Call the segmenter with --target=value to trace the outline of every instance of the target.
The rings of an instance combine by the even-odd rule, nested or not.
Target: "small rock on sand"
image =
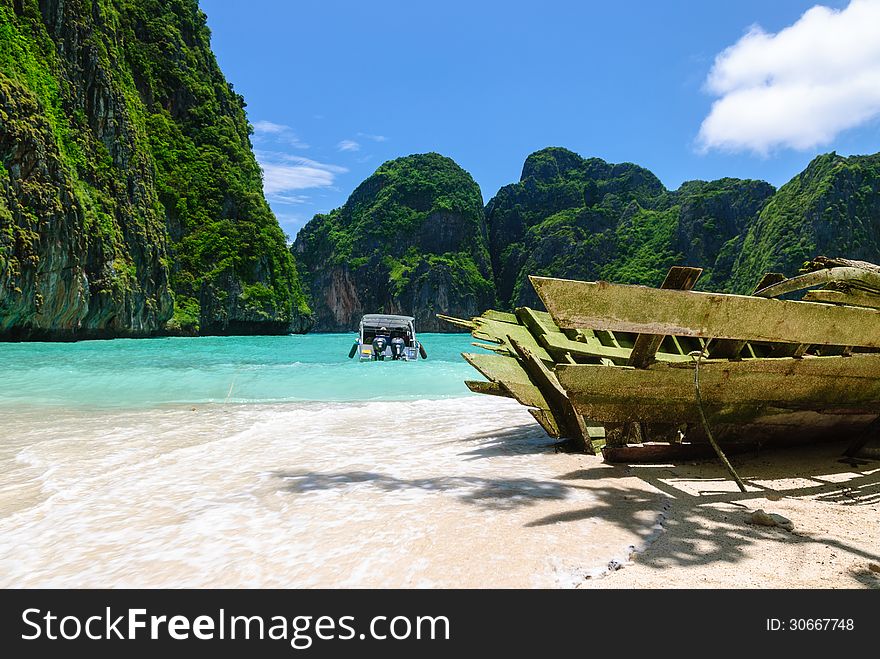
[[[751,514],[749,519],[750,523],[763,526],[774,527],[779,527],[789,531],[793,530],[794,526],[790,520],[780,515],[773,513],[767,513],[762,509],[758,509]]]

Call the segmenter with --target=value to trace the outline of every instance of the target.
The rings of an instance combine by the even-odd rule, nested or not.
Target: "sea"
[[[215,337],[0,344],[0,587],[576,587],[623,554],[634,540],[628,529],[599,533],[596,525],[609,503],[580,482],[582,472],[596,467],[592,457],[560,453],[525,409],[510,399],[472,394],[463,381],[481,378],[460,356],[471,348],[468,334],[421,334],[429,359],[412,362],[360,362],[347,358],[354,334],[314,334],[267,337]]]

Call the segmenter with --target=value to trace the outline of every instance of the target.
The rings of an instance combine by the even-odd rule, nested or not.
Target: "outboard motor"
[[[372,340],[373,358],[375,360],[384,360],[384,352],[388,344],[388,339],[384,336],[377,336]]]
[[[400,360],[405,358],[405,342],[401,337],[396,337],[391,339],[390,345],[392,358],[394,360]]]

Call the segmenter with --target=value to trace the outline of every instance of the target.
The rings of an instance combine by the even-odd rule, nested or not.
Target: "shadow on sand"
[[[844,445],[816,446],[797,453],[779,451],[739,456],[734,463],[751,491],[740,493],[727,478],[721,465],[711,461],[673,465],[610,465],[588,456],[578,456],[590,466],[547,479],[452,476],[406,479],[369,471],[324,472],[278,471],[272,475],[283,481],[282,490],[295,494],[367,485],[390,493],[411,489],[444,492],[487,511],[503,511],[528,507],[540,501],[575,499],[567,510],[531,520],[524,527],[537,527],[589,520],[621,528],[638,537],[645,548],[664,533],[663,547],[650,549],[653,567],[705,565],[720,562],[735,564],[745,559],[747,550],[758,543],[794,543],[806,546],[819,543],[867,561],[880,562],[880,550],[871,546],[860,546],[797,528],[793,532],[746,523],[750,512],[772,500],[805,498],[839,506],[873,506],[880,503],[880,461],[866,461],[856,466],[838,461]],[[481,441],[479,446],[462,454],[467,461],[495,456],[553,452],[553,442],[527,425],[504,432],[468,437],[467,442]],[[866,570],[850,574],[858,586],[880,588],[880,578]],[[575,491],[588,492],[586,497],[571,497]],[[633,485],[626,477],[639,479],[643,485]]]
[[[281,471],[272,474],[285,482],[283,489],[289,492],[299,494],[320,490],[351,487],[366,484],[387,492],[403,491],[409,489],[453,493],[459,500],[489,510],[506,510],[534,504],[538,501],[551,499],[560,500],[566,498],[569,487],[563,483],[525,478],[499,479],[459,476],[404,479],[374,472],[354,471],[332,473]]]
[[[527,526],[541,526],[590,519],[624,528],[640,537],[646,547],[661,533],[659,527],[645,528],[644,517],[656,509],[656,498],[649,492],[633,488],[625,490],[607,485],[616,476],[635,476],[664,495],[666,502],[659,518],[666,540],[662,548],[654,547],[650,550],[654,567],[700,565],[718,562],[735,563],[743,559],[747,548],[760,542],[794,543],[802,545],[819,544],[836,549],[866,561],[880,561],[880,549],[869,545],[861,546],[797,528],[792,533],[777,527],[758,526],[747,523],[751,512],[767,503],[783,499],[812,499],[819,502],[853,507],[874,506],[880,502],[880,461],[864,461],[860,464],[840,463],[841,447],[827,445],[807,449],[806,459],[784,450],[740,457],[736,465],[741,476],[751,486],[745,494],[731,487],[720,464],[710,462],[673,465],[645,465],[617,466],[602,464],[560,475],[556,479],[587,490],[597,499],[594,505],[532,520]],[[866,569],[849,575],[863,587],[880,588],[880,578]]]
[[[532,423],[497,432],[473,434],[464,439],[454,441],[476,446],[462,453],[467,461],[501,456],[546,453],[553,453],[556,449],[556,440],[550,438]]]

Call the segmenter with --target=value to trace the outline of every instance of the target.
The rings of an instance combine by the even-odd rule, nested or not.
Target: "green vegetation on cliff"
[[[611,164],[596,158],[585,159],[564,148],[546,148],[527,157],[520,182],[506,186],[485,206],[496,285],[501,304],[507,307],[540,304],[526,277],[530,274],[571,278],[659,285],[671,264],[697,265],[706,269],[699,286],[709,290],[725,290],[744,230],[775,191],[764,182],[727,179],[711,182],[689,181],[676,191],[668,191],[652,172],[631,163]]]
[[[747,293],[764,272],[796,273],[802,263],[820,254],[880,263],[880,155],[843,157],[831,152],[815,158],[805,170],[779,189],[744,236],[741,251],[737,256],[730,284],[731,290]]]
[[[251,149],[244,99],[226,82],[210,49],[210,33],[196,0],[114,0],[119,9],[119,28],[124,56],[139,96],[145,103],[144,125],[156,167],[156,188],[166,214],[175,263],[171,280],[178,302],[174,319],[185,319],[195,300],[201,296],[203,331],[222,331],[227,323],[239,320],[257,323],[266,322],[304,329],[309,311],[286,240],[262,193],[261,172]]]
[[[0,0],[0,229],[0,336],[15,338],[85,338],[94,336],[149,335],[163,330],[212,333],[304,331],[309,325],[309,313],[285,239],[262,194],[260,170],[251,151],[243,101],[225,81],[210,50],[209,32],[196,0]]]
[[[388,162],[356,189],[344,206],[327,215],[318,215],[302,230],[295,244],[318,316],[317,329],[334,330],[352,328],[361,312],[379,311],[413,313],[433,329],[433,312],[464,316],[483,310],[495,296],[503,308],[541,305],[528,280],[528,275],[659,285],[671,265],[691,265],[704,268],[697,289],[749,293],[765,271],[796,274],[802,263],[817,253],[880,262],[880,155],[843,158],[833,153],[816,158],[805,171],[777,191],[767,182],[726,178],[714,181],[687,181],[671,192],[649,171],[634,164],[611,164],[596,158],[587,159],[562,148],[546,148],[527,157],[520,182],[503,187],[484,208],[485,225],[477,208],[479,191],[470,177],[451,161],[433,153]]]
[[[385,162],[351,194],[345,205],[325,215],[317,215],[299,233],[294,248],[310,291],[318,330],[342,330],[354,328],[363,312],[413,313],[421,331],[444,330],[435,317],[436,313],[476,314],[495,302],[480,189],[470,175],[450,159],[431,152]]]
[[[484,208],[479,187],[454,161],[432,152],[388,161],[356,189],[342,207],[314,218],[300,233],[291,251],[263,196],[260,170],[252,152],[244,101],[225,80],[210,49],[210,34],[196,0],[0,0],[0,338],[76,338],[150,335],[166,331],[186,333],[279,333],[291,331],[352,329],[364,312],[413,313],[422,331],[451,329],[434,317],[439,312],[468,317],[498,303],[504,308],[539,304],[526,276],[533,274],[658,285],[671,264],[699,265],[705,269],[698,288],[747,292],[765,270],[794,273],[801,262],[819,253],[880,262],[880,155],[844,158],[832,153],[821,157],[777,192],[768,183],[746,180],[690,181],[670,192],[651,171],[630,163],[614,164],[559,148],[546,148],[527,157],[519,182],[503,187]]]

